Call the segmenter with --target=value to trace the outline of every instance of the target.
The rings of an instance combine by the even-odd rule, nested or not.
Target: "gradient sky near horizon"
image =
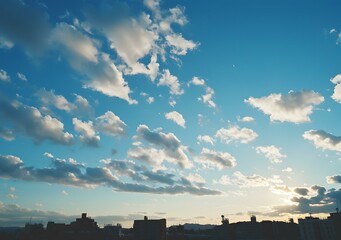
[[[189,222],[218,224],[222,213],[232,221],[248,220],[250,214],[256,214],[259,219],[281,219],[296,218],[309,213],[320,215],[333,211],[341,200],[341,74],[341,4],[337,1],[245,1],[163,0],[91,1],[13,0],[0,3],[0,226],[21,225],[30,220],[46,223],[47,220],[70,221],[84,211],[101,223],[121,223],[129,228],[133,221],[147,215],[151,218],[167,218],[167,225]]]

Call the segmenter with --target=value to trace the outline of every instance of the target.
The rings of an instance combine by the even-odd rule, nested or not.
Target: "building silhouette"
[[[143,220],[134,220],[133,230],[134,232],[134,240],[166,240],[167,236],[166,225],[166,219],[150,220],[145,216]]]
[[[300,239],[303,240],[337,240],[334,227],[333,221],[329,219],[319,219],[318,217],[314,217],[310,216],[306,217],[303,219],[298,219],[299,225],[300,235]]]

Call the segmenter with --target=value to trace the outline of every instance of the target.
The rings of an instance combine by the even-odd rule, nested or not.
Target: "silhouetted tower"
[[[256,223],[257,222],[256,217],[257,216],[252,215],[250,218],[250,219],[252,223]]]
[[[222,224],[224,225],[228,224],[227,225],[229,224],[229,219],[224,217],[224,215],[221,215],[222,220],[221,221]]]

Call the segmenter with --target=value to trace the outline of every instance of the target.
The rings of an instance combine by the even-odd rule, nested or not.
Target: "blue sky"
[[[168,225],[189,222],[218,223],[222,213],[233,221],[246,220],[250,214],[255,214],[261,219],[281,219],[296,218],[310,212],[321,216],[334,210],[340,200],[341,130],[339,119],[341,108],[341,54],[339,45],[341,40],[341,20],[338,11],[340,5],[335,1],[160,1],[156,0],[100,1],[24,1],[0,2],[0,201],[1,225],[20,225],[32,217],[36,221],[68,221],[85,210],[101,223],[119,222],[131,227],[132,220],[147,215],[153,218],[167,218]]]

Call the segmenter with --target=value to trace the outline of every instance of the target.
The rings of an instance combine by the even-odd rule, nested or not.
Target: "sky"
[[[322,217],[331,212],[341,203],[341,74],[341,28],[340,3],[336,1],[208,0],[135,0],[91,1],[13,0],[0,3],[0,226],[21,226],[29,221],[45,223],[49,221],[70,222],[84,211],[101,223],[121,223],[125,227],[131,227],[134,219],[142,219],[145,214],[151,218],[167,218],[167,225],[188,223],[219,224],[222,213],[233,222],[248,220],[250,215],[256,215],[257,219],[284,220],[303,217],[310,213]]]

